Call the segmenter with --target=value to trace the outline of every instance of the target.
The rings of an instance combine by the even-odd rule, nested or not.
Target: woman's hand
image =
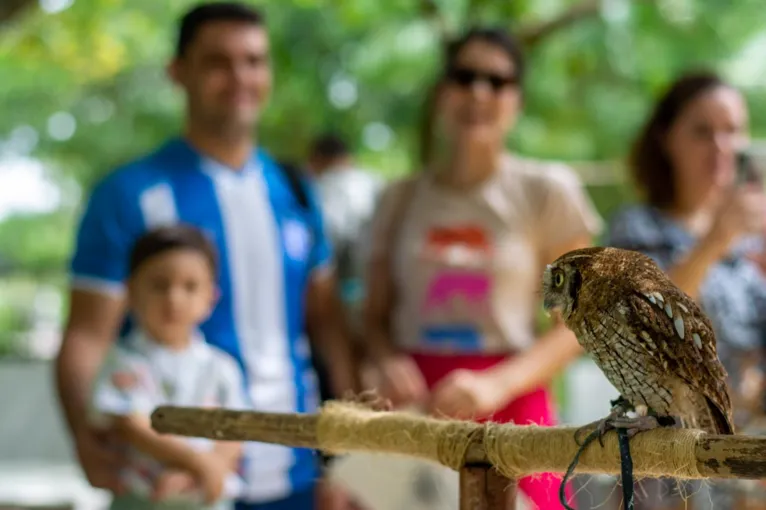
[[[164,471],[160,474],[155,482],[152,498],[153,501],[162,501],[170,498],[193,493],[197,488],[196,482],[192,474],[186,471],[174,469],[169,469]]]
[[[428,395],[427,385],[423,376],[413,359],[409,355],[398,353],[392,353],[384,356],[378,360],[377,365],[381,378],[379,391],[382,397],[390,400],[392,406],[397,407],[405,406],[422,402]]]
[[[318,482],[315,490],[317,510],[367,510],[357,500],[350,491],[343,487],[339,484],[325,477]]]
[[[479,419],[487,417],[503,407],[508,400],[503,390],[491,371],[480,372],[460,369],[452,372],[443,379],[433,388],[428,411],[437,416],[444,416],[461,419]]]
[[[732,242],[739,236],[745,234],[754,234],[763,232],[766,225],[766,196],[760,188],[748,186],[732,189],[724,199],[719,208],[708,236],[708,240],[719,246],[725,254]]]
[[[766,275],[766,245],[762,250],[747,254],[747,258],[757,265],[763,275]]]

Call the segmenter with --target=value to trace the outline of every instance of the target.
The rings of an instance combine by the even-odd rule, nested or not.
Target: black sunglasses
[[[448,71],[446,76],[448,80],[462,87],[468,88],[478,81],[483,81],[488,83],[492,89],[496,92],[508,86],[517,84],[519,79],[514,75],[503,75],[490,72],[486,72],[465,68],[453,68]]]

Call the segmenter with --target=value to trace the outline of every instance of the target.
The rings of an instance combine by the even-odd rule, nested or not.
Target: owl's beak
[[[559,312],[561,309],[561,305],[557,303],[552,299],[547,296],[543,300],[543,310],[549,318],[553,312]]]

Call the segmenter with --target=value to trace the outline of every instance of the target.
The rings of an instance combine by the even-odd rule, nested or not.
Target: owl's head
[[[649,290],[659,285],[673,285],[667,276],[651,258],[637,251],[608,247],[590,247],[571,251],[562,255],[544,270],[542,292],[545,311],[559,311],[565,321],[576,309],[584,291],[591,300],[595,291],[601,297],[612,292],[618,292],[617,287]]]
[[[563,319],[567,319],[574,309],[576,302],[581,280],[580,274],[576,267],[569,264],[556,261],[546,267],[543,276],[543,284],[542,288],[544,309],[547,313],[556,312],[560,313]]]
[[[604,253],[604,248],[594,247],[571,251],[563,255],[546,267],[543,276],[542,292],[543,296],[543,306],[546,312],[559,312],[565,321],[577,307],[578,295],[580,291],[584,275],[590,272],[594,263]]]

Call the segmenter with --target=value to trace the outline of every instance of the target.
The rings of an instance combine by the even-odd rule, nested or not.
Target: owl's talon
[[[640,432],[651,430],[662,426],[657,417],[651,416],[642,416],[634,418],[624,417],[613,419],[612,421],[613,428],[626,430],[628,438],[631,438]]]
[[[611,409],[608,416],[600,420],[593,422],[578,429],[575,433],[575,441],[579,446],[583,446],[583,442],[579,438],[585,430],[595,428],[598,432],[597,438],[601,447],[604,447],[603,437],[611,430],[615,430],[614,420],[625,416],[626,413],[633,408],[629,401],[620,395],[617,399],[610,401]]]
[[[604,447],[604,441],[603,439],[607,432],[616,428],[614,425],[614,418],[610,417],[601,421],[598,426],[599,433],[598,438],[599,443],[602,448]]]
[[[597,439],[602,447],[604,446],[603,439],[606,433],[615,428],[612,424],[612,421],[615,416],[611,414],[606,418],[602,419],[581,427],[575,431],[574,437],[575,441],[578,446],[583,446],[584,442],[581,438],[582,434],[598,431]]]

